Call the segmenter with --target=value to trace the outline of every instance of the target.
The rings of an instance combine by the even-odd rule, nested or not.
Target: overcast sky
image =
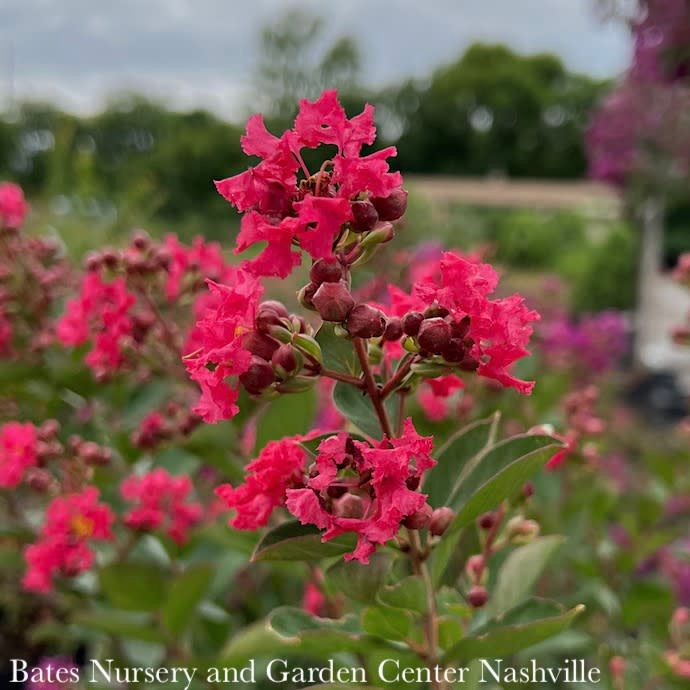
[[[3,108],[7,106],[14,62],[14,93],[19,97],[49,98],[70,109],[85,112],[97,110],[109,93],[134,89],[162,98],[179,108],[202,105],[229,119],[244,116],[250,98],[252,70],[255,57],[258,29],[292,4],[286,0],[0,0],[0,96]],[[560,54],[570,68],[600,76],[615,76],[626,66],[630,48],[626,33],[619,25],[602,25],[593,11],[595,0],[300,0],[300,7],[321,13],[334,36],[345,32],[357,36],[362,49],[367,83],[378,85],[409,75],[424,77],[437,65],[455,59],[472,41],[503,41],[521,52],[553,51]]]

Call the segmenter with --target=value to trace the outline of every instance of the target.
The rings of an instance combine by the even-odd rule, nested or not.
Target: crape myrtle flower
[[[510,373],[511,366],[518,360],[530,354],[526,347],[532,334],[531,323],[539,319],[539,313],[528,309],[520,294],[500,299],[489,298],[498,283],[498,275],[490,265],[470,260],[452,252],[447,252],[441,257],[439,275],[428,275],[419,279],[409,294],[394,285],[389,285],[390,311],[402,319],[403,330],[413,342],[413,347],[425,357],[434,356],[465,371],[476,371],[479,375],[495,380],[505,387],[512,387],[524,394],[530,394],[535,383],[521,380]]]
[[[349,228],[355,233],[373,234],[388,227],[388,223],[401,217],[406,209],[407,193],[401,189],[402,179],[399,173],[389,171],[388,158],[397,154],[394,146],[361,156],[362,146],[374,143],[376,132],[373,120],[374,108],[369,105],[356,117],[348,118],[338,100],[336,90],[325,91],[316,101],[302,100],[293,127],[277,137],[268,132],[261,115],[251,116],[241,142],[244,153],[261,158],[257,165],[238,175],[216,182],[217,189],[243,216],[235,250],[239,254],[258,242],[265,242],[266,246],[256,258],[247,262],[247,268],[256,275],[286,277],[301,261],[300,249],[316,259],[333,256],[334,247]],[[301,155],[303,149],[315,149],[322,145],[335,147],[335,151],[316,174],[309,174]]]
[[[27,470],[37,464],[39,456],[39,437],[36,427],[31,423],[22,423],[14,421],[4,424],[0,430],[0,488],[12,488],[17,486],[22,480]]]
[[[178,544],[187,542],[189,529],[198,524],[203,516],[203,507],[199,503],[188,501],[193,489],[192,480],[187,476],[172,476],[164,468],[157,468],[147,474],[127,477],[121,484],[120,490],[123,498],[134,505],[124,516],[124,523],[132,529],[139,531],[163,531]]]
[[[114,515],[109,507],[99,501],[99,491],[91,486],[78,493],[72,493],[57,497],[49,505],[45,513],[44,523],[36,542],[26,547],[24,554],[28,567],[23,580],[24,587],[29,590],[41,592],[48,592],[52,589],[54,577],[59,574],[68,577],[75,576],[91,567],[95,557],[90,545],[91,541],[112,539],[111,526],[114,520]]]
[[[87,269],[78,296],[68,301],[65,312],[57,325],[57,337],[64,346],[91,345],[85,360],[97,377],[104,378],[124,369],[133,370],[145,378],[153,367],[178,367],[180,356],[191,334],[185,332],[208,304],[205,279],[225,280],[230,278],[233,269],[224,259],[219,245],[196,237],[191,246],[184,245],[173,235],[168,235],[163,242],[156,242],[143,232],[137,231],[127,249],[120,251],[107,249],[90,255],[86,261]],[[183,303],[187,312],[175,309]]]
[[[25,200],[22,189],[18,185],[3,181],[0,185],[0,230],[4,229],[17,230],[23,225],[29,207]]]
[[[377,547],[394,538],[402,524],[415,530],[427,527],[432,519],[432,511],[426,503],[426,495],[418,490],[422,476],[436,464],[431,455],[433,438],[419,436],[409,418],[400,437],[376,442],[357,441],[344,432],[325,438],[319,445],[315,458],[301,443],[320,435],[315,431],[306,437],[296,436],[270,442],[247,467],[245,482],[236,488],[226,484],[217,488],[216,492],[235,513],[230,523],[234,528],[254,530],[265,526],[276,508],[284,506],[304,524],[313,524],[325,531],[322,538],[325,542],[349,531],[358,536],[357,548],[345,558],[367,563]]]

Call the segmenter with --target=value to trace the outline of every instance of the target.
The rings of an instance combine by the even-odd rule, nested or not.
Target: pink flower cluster
[[[326,541],[346,533],[355,533],[358,539],[356,549],[345,558],[367,563],[377,547],[393,539],[403,523],[417,529],[429,525],[433,511],[426,503],[426,495],[418,491],[422,476],[436,464],[431,456],[432,438],[419,436],[408,418],[401,437],[371,443],[352,439],[346,432],[327,438],[320,443],[315,458],[301,445],[302,438],[296,437],[269,443],[257,459],[248,465],[248,475],[244,484],[236,488],[226,485],[219,487],[216,492],[237,514],[230,524],[241,529],[255,529],[266,524],[274,509],[283,505],[303,524],[312,524],[324,531],[322,539]]]
[[[145,475],[128,477],[121,483],[121,494],[124,499],[134,505],[124,517],[124,521],[127,526],[138,531],[151,531],[162,530],[177,543],[181,544],[187,542],[189,529],[199,523],[203,516],[203,507],[198,503],[188,501],[193,489],[191,479],[187,476],[172,476],[164,468],[157,468]]]
[[[471,370],[476,369],[478,374],[498,381],[501,385],[514,388],[524,394],[531,393],[534,383],[518,379],[510,373],[510,367],[519,359],[530,354],[526,347],[532,334],[531,323],[539,319],[538,313],[527,308],[522,297],[518,295],[500,299],[490,299],[498,283],[498,275],[490,265],[473,261],[451,252],[445,252],[441,258],[438,275],[428,275],[417,281],[409,295],[395,285],[389,285],[392,313],[403,318],[403,331],[416,339],[421,349],[440,355],[447,361],[459,363],[460,368]],[[411,318],[411,313],[419,316]]]
[[[293,128],[276,137],[268,132],[261,115],[254,115],[248,122],[246,132],[241,141],[245,154],[259,157],[261,162],[247,171],[216,183],[217,189],[243,216],[236,251],[241,252],[261,241],[268,244],[257,258],[247,262],[247,269],[256,275],[286,277],[300,261],[299,248],[315,259],[333,256],[334,247],[348,223],[354,226],[356,231],[373,231],[386,221],[399,217],[385,200],[396,194],[390,201],[398,203],[402,181],[399,173],[389,172],[388,158],[396,154],[395,147],[390,147],[365,156],[361,155],[362,146],[374,143],[376,133],[372,107],[368,104],[360,115],[348,119],[334,91],[325,91],[315,102],[302,100]],[[336,151],[313,176],[308,170],[301,155],[302,150],[317,148],[322,145],[335,147]]]
[[[111,526],[114,520],[114,516],[110,508],[99,501],[99,491],[94,487],[89,487],[78,493],[68,494],[55,498],[46,509],[44,523],[37,541],[26,548],[25,557],[28,567],[22,583],[26,589],[45,593],[52,589],[53,579],[58,574],[69,577],[75,576],[91,567],[95,557],[89,542],[97,540],[108,540],[112,539]]]
[[[185,328],[184,313],[169,317],[165,310],[175,306],[182,296],[192,296],[192,306],[187,315],[188,324],[208,303],[203,280],[210,278],[225,280],[232,269],[225,263],[219,245],[197,238],[189,248],[170,235],[161,243],[152,242],[144,233],[137,233],[129,246],[122,252],[107,250],[90,256],[87,263],[88,271],[83,279],[79,295],[67,303],[66,311],[57,324],[57,335],[62,344],[74,347],[89,343],[91,348],[85,360],[97,377],[105,377],[127,367],[137,369],[144,375],[144,362],[178,362],[184,345],[181,333]]]
[[[0,488],[14,488],[22,481],[27,469],[36,465],[39,457],[38,444],[39,440],[36,427],[31,423],[22,423],[13,421],[4,424],[0,430]]]
[[[4,182],[0,184],[0,230],[4,228],[14,230],[18,229],[23,225],[26,214],[28,213],[29,207],[25,200],[21,187],[12,183]]]

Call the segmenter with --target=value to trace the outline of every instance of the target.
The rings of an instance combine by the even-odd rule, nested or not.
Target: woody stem
[[[365,344],[361,338],[353,338],[353,345],[363,371],[364,381],[367,392],[370,398],[383,432],[389,439],[394,437],[391,423],[382,401],[379,387],[374,378],[369,362]]]

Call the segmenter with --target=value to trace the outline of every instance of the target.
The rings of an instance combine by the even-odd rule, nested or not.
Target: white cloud
[[[10,45],[14,54],[14,89],[17,96],[46,97],[81,112],[98,109],[109,93],[135,88],[168,100],[178,107],[206,106],[227,117],[239,117],[250,98],[256,39],[260,27],[291,5],[287,0],[84,0],[4,0],[0,13],[0,83],[8,81]],[[330,32],[355,34],[363,48],[368,81],[376,85],[410,75],[422,77],[440,63],[453,60],[474,40],[505,42],[523,52],[553,51],[561,55],[570,68],[600,76],[612,76],[624,69],[630,51],[625,30],[617,25],[600,25],[592,9],[594,0],[353,0],[330,4],[317,0],[302,0],[300,6],[323,15]]]

